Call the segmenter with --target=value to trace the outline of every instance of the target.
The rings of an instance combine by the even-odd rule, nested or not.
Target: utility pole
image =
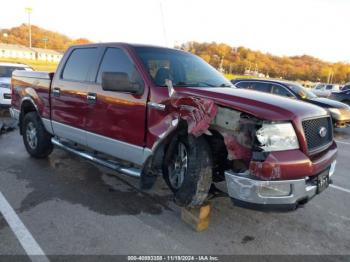
[[[47,49],[47,43],[49,39],[46,37],[42,39],[44,42],[45,49]]]
[[[28,15],[28,21],[29,37],[29,48],[32,48],[32,41],[31,26],[31,22],[30,17],[32,12],[32,8],[31,7],[27,7],[26,6],[25,11]]]

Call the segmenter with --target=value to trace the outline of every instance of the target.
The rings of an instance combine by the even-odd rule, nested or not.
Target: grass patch
[[[30,60],[24,59],[6,58],[0,58],[0,62],[4,62],[19,63],[25,64],[33,68],[37,71],[43,71],[52,72],[56,71],[56,69],[58,65],[58,63],[46,62],[42,61]]]

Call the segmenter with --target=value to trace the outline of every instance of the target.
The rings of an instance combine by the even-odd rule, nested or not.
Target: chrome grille
[[[320,118],[305,120],[302,123],[303,128],[307,143],[309,153],[311,153],[317,151],[325,146],[331,142],[333,138],[333,131],[332,122],[330,118],[331,117],[322,117],[324,118]],[[322,127],[326,128],[327,132],[325,136],[323,138],[320,134],[320,130]]]

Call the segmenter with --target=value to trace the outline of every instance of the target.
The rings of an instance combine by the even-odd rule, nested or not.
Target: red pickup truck
[[[110,43],[73,46],[67,51],[55,73],[15,71],[12,78],[12,116],[17,119],[26,149],[31,156],[41,158],[48,156],[55,145],[91,161],[130,176],[139,177],[141,188],[150,189],[158,177],[162,175],[174,195],[177,205],[191,207],[201,205],[207,198],[212,184],[226,180],[228,194],[237,205],[261,208],[296,208],[327,188],[335,169],[337,148],[333,138],[332,122],[328,113],[322,108],[303,102],[253,91],[237,89],[217,71],[197,56],[180,50],[142,45],[134,45],[122,43]]]

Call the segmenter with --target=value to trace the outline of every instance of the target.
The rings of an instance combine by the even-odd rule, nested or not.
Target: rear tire
[[[207,198],[210,187],[212,183],[212,159],[209,145],[207,143],[204,137],[194,137],[194,136],[185,134],[185,135],[176,136],[169,145],[166,151],[163,166],[163,174],[165,181],[174,194],[175,202],[178,206],[191,207],[200,206]]]
[[[53,148],[51,141],[51,136],[45,129],[41,121],[41,120],[36,112],[29,112],[24,116],[23,120],[22,131],[24,144],[27,151],[32,157],[39,158],[44,158],[48,156],[52,152]]]

